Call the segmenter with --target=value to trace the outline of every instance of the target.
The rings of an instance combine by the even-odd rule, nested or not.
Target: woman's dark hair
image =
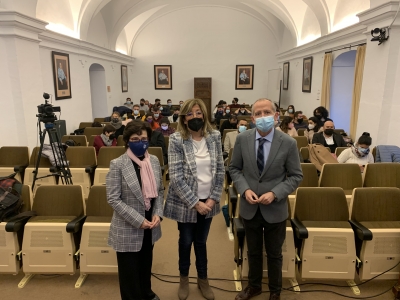
[[[107,133],[106,132],[110,133],[111,132],[115,132],[116,130],[113,126],[108,124],[109,125],[104,126],[103,129],[103,134]]]
[[[99,122],[93,122],[91,127],[102,127],[101,123]]]
[[[287,133],[289,128],[289,124],[293,121],[293,118],[289,116],[284,116],[279,127],[281,128],[283,132]]]
[[[152,132],[151,128],[145,124],[146,123],[141,120],[137,119],[133,120],[127,124],[123,132],[123,140],[125,143],[125,148],[129,148],[129,140],[132,134],[142,135],[142,131],[147,131],[148,141],[150,141]]]
[[[327,109],[325,107],[321,106],[319,107],[318,107],[314,110],[313,115],[316,116],[316,112],[318,111],[324,119],[327,119],[329,115],[329,113]]]
[[[152,116],[150,117],[154,118],[154,114],[151,112],[147,112],[145,115],[146,120],[148,118],[146,117]]]
[[[313,123],[314,121],[315,127],[313,129],[314,132],[318,132],[320,128],[319,124],[319,120],[315,117],[311,117],[308,119],[312,121]]]
[[[288,111],[290,107],[293,108],[293,114],[295,112],[295,108],[294,105],[289,105],[287,111]]]
[[[226,104],[226,101],[222,100],[220,100],[217,105],[217,106],[220,105]]]
[[[371,138],[369,133],[367,132],[365,132],[359,137],[358,142],[359,145],[364,144],[370,146],[372,143],[372,138]]]
[[[165,123],[166,124],[170,125],[170,122],[167,117],[162,117],[162,118],[159,123],[160,125]]]

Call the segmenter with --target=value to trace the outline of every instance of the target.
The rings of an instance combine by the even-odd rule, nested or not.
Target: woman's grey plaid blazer
[[[164,216],[182,223],[197,223],[197,211],[194,207],[198,200],[197,193],[198,189],[197,178],[197,169],[195,160],[195,156],[191,139],[183,140],[180,133],[176,132],[170,136],[168,153],[169,163],[169,172],[170,182],[167,196],[164,208]],[[213,208],[206,216],[206,218],[212,217],[220,212],[220,200],[223,188],[224,174],[224,165],[222,151],[220,132],[214,129],[206,138],[206,143],[210,154],[212,170],[212,186],[209,198],[215,200],[216,204]]]
[[[110,162],[110,169],[106,177],[107,201],[114,210],[109,233],[108,243],[116,252],[138,252],[142,247],[144,233],[144,229],[139,229],[145,218],[145,209],[143,196],[133,163],[126,153]],[[154,200],[152,214],[162,217],[163,213],[162,207],[164,190],[160,165],[157,156],[150,155],[150,159],[156,182],[158,191],[158,197]],[[161,226],[152,229],[152,240],[153,244],[161,238]]]

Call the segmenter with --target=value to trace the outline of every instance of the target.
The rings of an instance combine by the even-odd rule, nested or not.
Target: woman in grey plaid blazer
[[[123,137],[127,150],[125,154],[111,161],[109,172],[106,177],[107,199],[114,212],[111,223],[108,243],[117,253],[120,290],[122,300],[159,300],[158,296],[151,290],[151,278],[152,256],[154,243],[161,238],[160,218],[163,214],[162,206],[164,190],[160,165],[157,157],[148,154],[147,150],[149,141],[151,137],[151,129],[145,126],[144,122],[140,120],[134,120],[127,125],[123,133]]]
[[[214,295],[208,284],[207,275],[207,256],[206,243],[213,215],[214,216],[220,212],[220,200],[223,188],[224,170],[220,132],[213,129],[208,121],[206,106],[201,99],[190,99],[183,104],[179,118],[177,132],[170,136],[168,153],[169,159],[169,168],[170,184],[164,208],[164,216],[178,221],[179,239],[179,258],[180,284],[178,292],[179,299],[187,299],[189,292],[189,283],[188,279],[191,249],[193,243],[196,257],[196,267],[198,275],[198,286],[206,299],[214,299]]]

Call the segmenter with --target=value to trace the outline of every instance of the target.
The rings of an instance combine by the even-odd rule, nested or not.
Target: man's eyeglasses
[[[142,139],[138,138],[133,138],[128,140],[131,142],[136,143],[141,141],[144,142],[148,142],[148,138],[140,138]]]

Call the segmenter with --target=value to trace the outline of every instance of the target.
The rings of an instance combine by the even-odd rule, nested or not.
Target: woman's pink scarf
[[[147,151],[145,152],[144,159],[142,160],[135,156],[132,151],[128,147],[127,153],[128,157],[138,165],[140,169],[142,192],[144,200],[146,212],[150,209],[151,205],[151,199],[158,197],[157,187],[154,174],[151,166],[150,157]]]

